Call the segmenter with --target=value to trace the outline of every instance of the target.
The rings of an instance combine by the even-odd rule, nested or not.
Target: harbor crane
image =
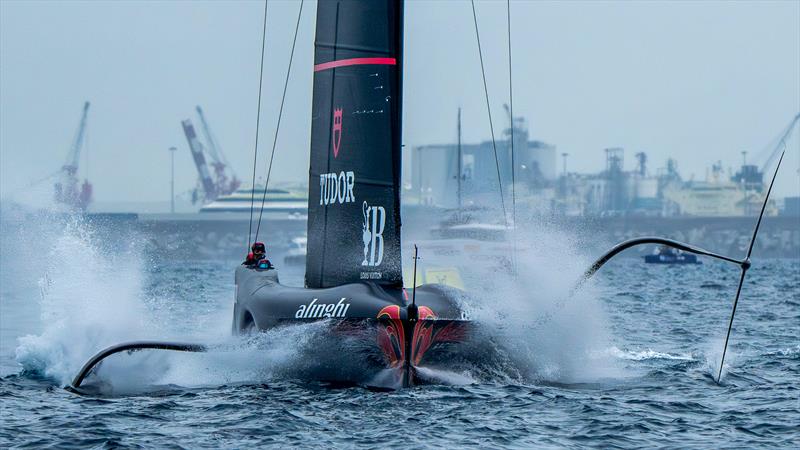
[[[206,120],[201,107],[197,105],[196,110],[199,116],[207,144],[201,142],[190,119],[182,120],[182,127],[188,143],[199,178],[198,187],[193,191],[192,202],[208,203],[220,196],[231,194],[242,184],[230,167],[214,137]],[[212,177],[206,157],[206,153],[211,157],[211,166],[214,170],[214,176]]]
[[[508,104],[502,104],[508,118],[509,122],[509,128],[505,132],[510,138],[512,130],[512,127],[515,133],[520,133],[520,135],[527,135],[527,131],[525,123],[524,118],[519,116],[515,117],[512,117],[511,109]]]
[[[798,113],[782,132],[774,146],[772,146],[770,154],[762,166],[760,171],[764,172],[780,154],[790,137],[797,124],[800,122],[800,113]]]
[[[222,195],[228,194],[236,190],[242,184],[233,171],[209,126],[202,108],[198,105],[196,108],[207,144],[208,153],[212,160],[211,165],[214,170],[215,182]],[[230,176],[227,175],[230,171]]]
[[[795,127],[800,121],[800,113],[797,113],[786,127],[781,130],[780,134],[766,145],[758,154],[754,161],[764,161],[760,166],[752,163],[748,164],[746,159],[744,159],[741,168],[735,175],[731,177],[731,181],[742,184],[748,190],[754,190],[760,192],[763,190],[763,174],[783,151]],[[744,158],[746,157],[747,152],[742,152]]]
[[[85,211],[92,200],[92,186],[86,178],[79,188],[78,171],[81,151],[85,144],[86,129],[88,112],[90,104],[87,100],[83,106],[81,119],[77,130],[68,154],[67,160],[59,172],[59,180],[54,184],[55,194],[55,201],[68,207],[72,210]]]

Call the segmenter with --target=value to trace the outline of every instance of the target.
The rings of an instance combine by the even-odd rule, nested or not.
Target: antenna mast
[[[461,140],[462,135],[461,116],[461,107],[458,108],[457,125],[457,188],[458,210],[460,215],[462,207],[462,187],[463,167],[462,168],[463,158]]]

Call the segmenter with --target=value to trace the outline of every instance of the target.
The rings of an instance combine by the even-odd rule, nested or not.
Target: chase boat
[[[307,239],[304,235],[303,237],[297,237],[292,239],[292,246],[283,258],[284,265],[291,266],[304,266],[306,261],[307,249]]]
[[[652,264],[703,264],[698,259],[696,255],[664,245],[661,245],[656,247],[652,254],[643,256],[645,263]]]

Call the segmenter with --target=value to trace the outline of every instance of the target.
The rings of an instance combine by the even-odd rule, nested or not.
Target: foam
[[[123,341],[146,336],[148,331],[145,309],[137,297],[141,284],[140,260],[136,255],[122,251],[112,262],[104,259],[98,249],[90,244],[92,236],[81,222],[75,221],[68,224],[60,235],[48,236],[48,258],[43,258],[32,265],[31,270],[42,269],[44,274],[39,282],[41,319],[44,331],[39,335],[21,336],[15,357],[23,368],[66,383],[92,354],[105,347]]]
[[[581,252],[583,245],[572,236],[545,223],[527,223],[519,225],[515,234],[517,251],[515,261],[516,270],[496,270],[480,261],[463,274],[469,293],[462,306],[479,327],[479,338],[491,342],[488,350],[499,353],[489,360],[494,367],[484,368],[492,377],[505,377],[515,381],[583,382],[622,376],[621,370],[614,359],[601,351],[611,342],[604,312],[598,301],[594,286],[589,282],[573,295],[570,293],[590,263]],[[457,255],[453,258],[463,260],[469,255]]]
[[[624,360],[635,361],[658,360],[668,360],[691,361],[695,359],[691,354],[674,354],[655,351],[651,349],[640,351],[628,351],[622,350],[615,346],[612,346],[606,350],[606,354]]]

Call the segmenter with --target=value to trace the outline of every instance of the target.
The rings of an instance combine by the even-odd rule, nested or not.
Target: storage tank
[[[528,148],[531,160],[537,164],[543,176],[547,180],[555,180],[557,177],[557,166],[556,147],[541,141],[530,141],[528,144]]]
[[[656,178],[649,177],[645,178],[637,178],[635,184],[635,198],[640,199],[646,199],[657,198],[658,194],[658,181]]]

